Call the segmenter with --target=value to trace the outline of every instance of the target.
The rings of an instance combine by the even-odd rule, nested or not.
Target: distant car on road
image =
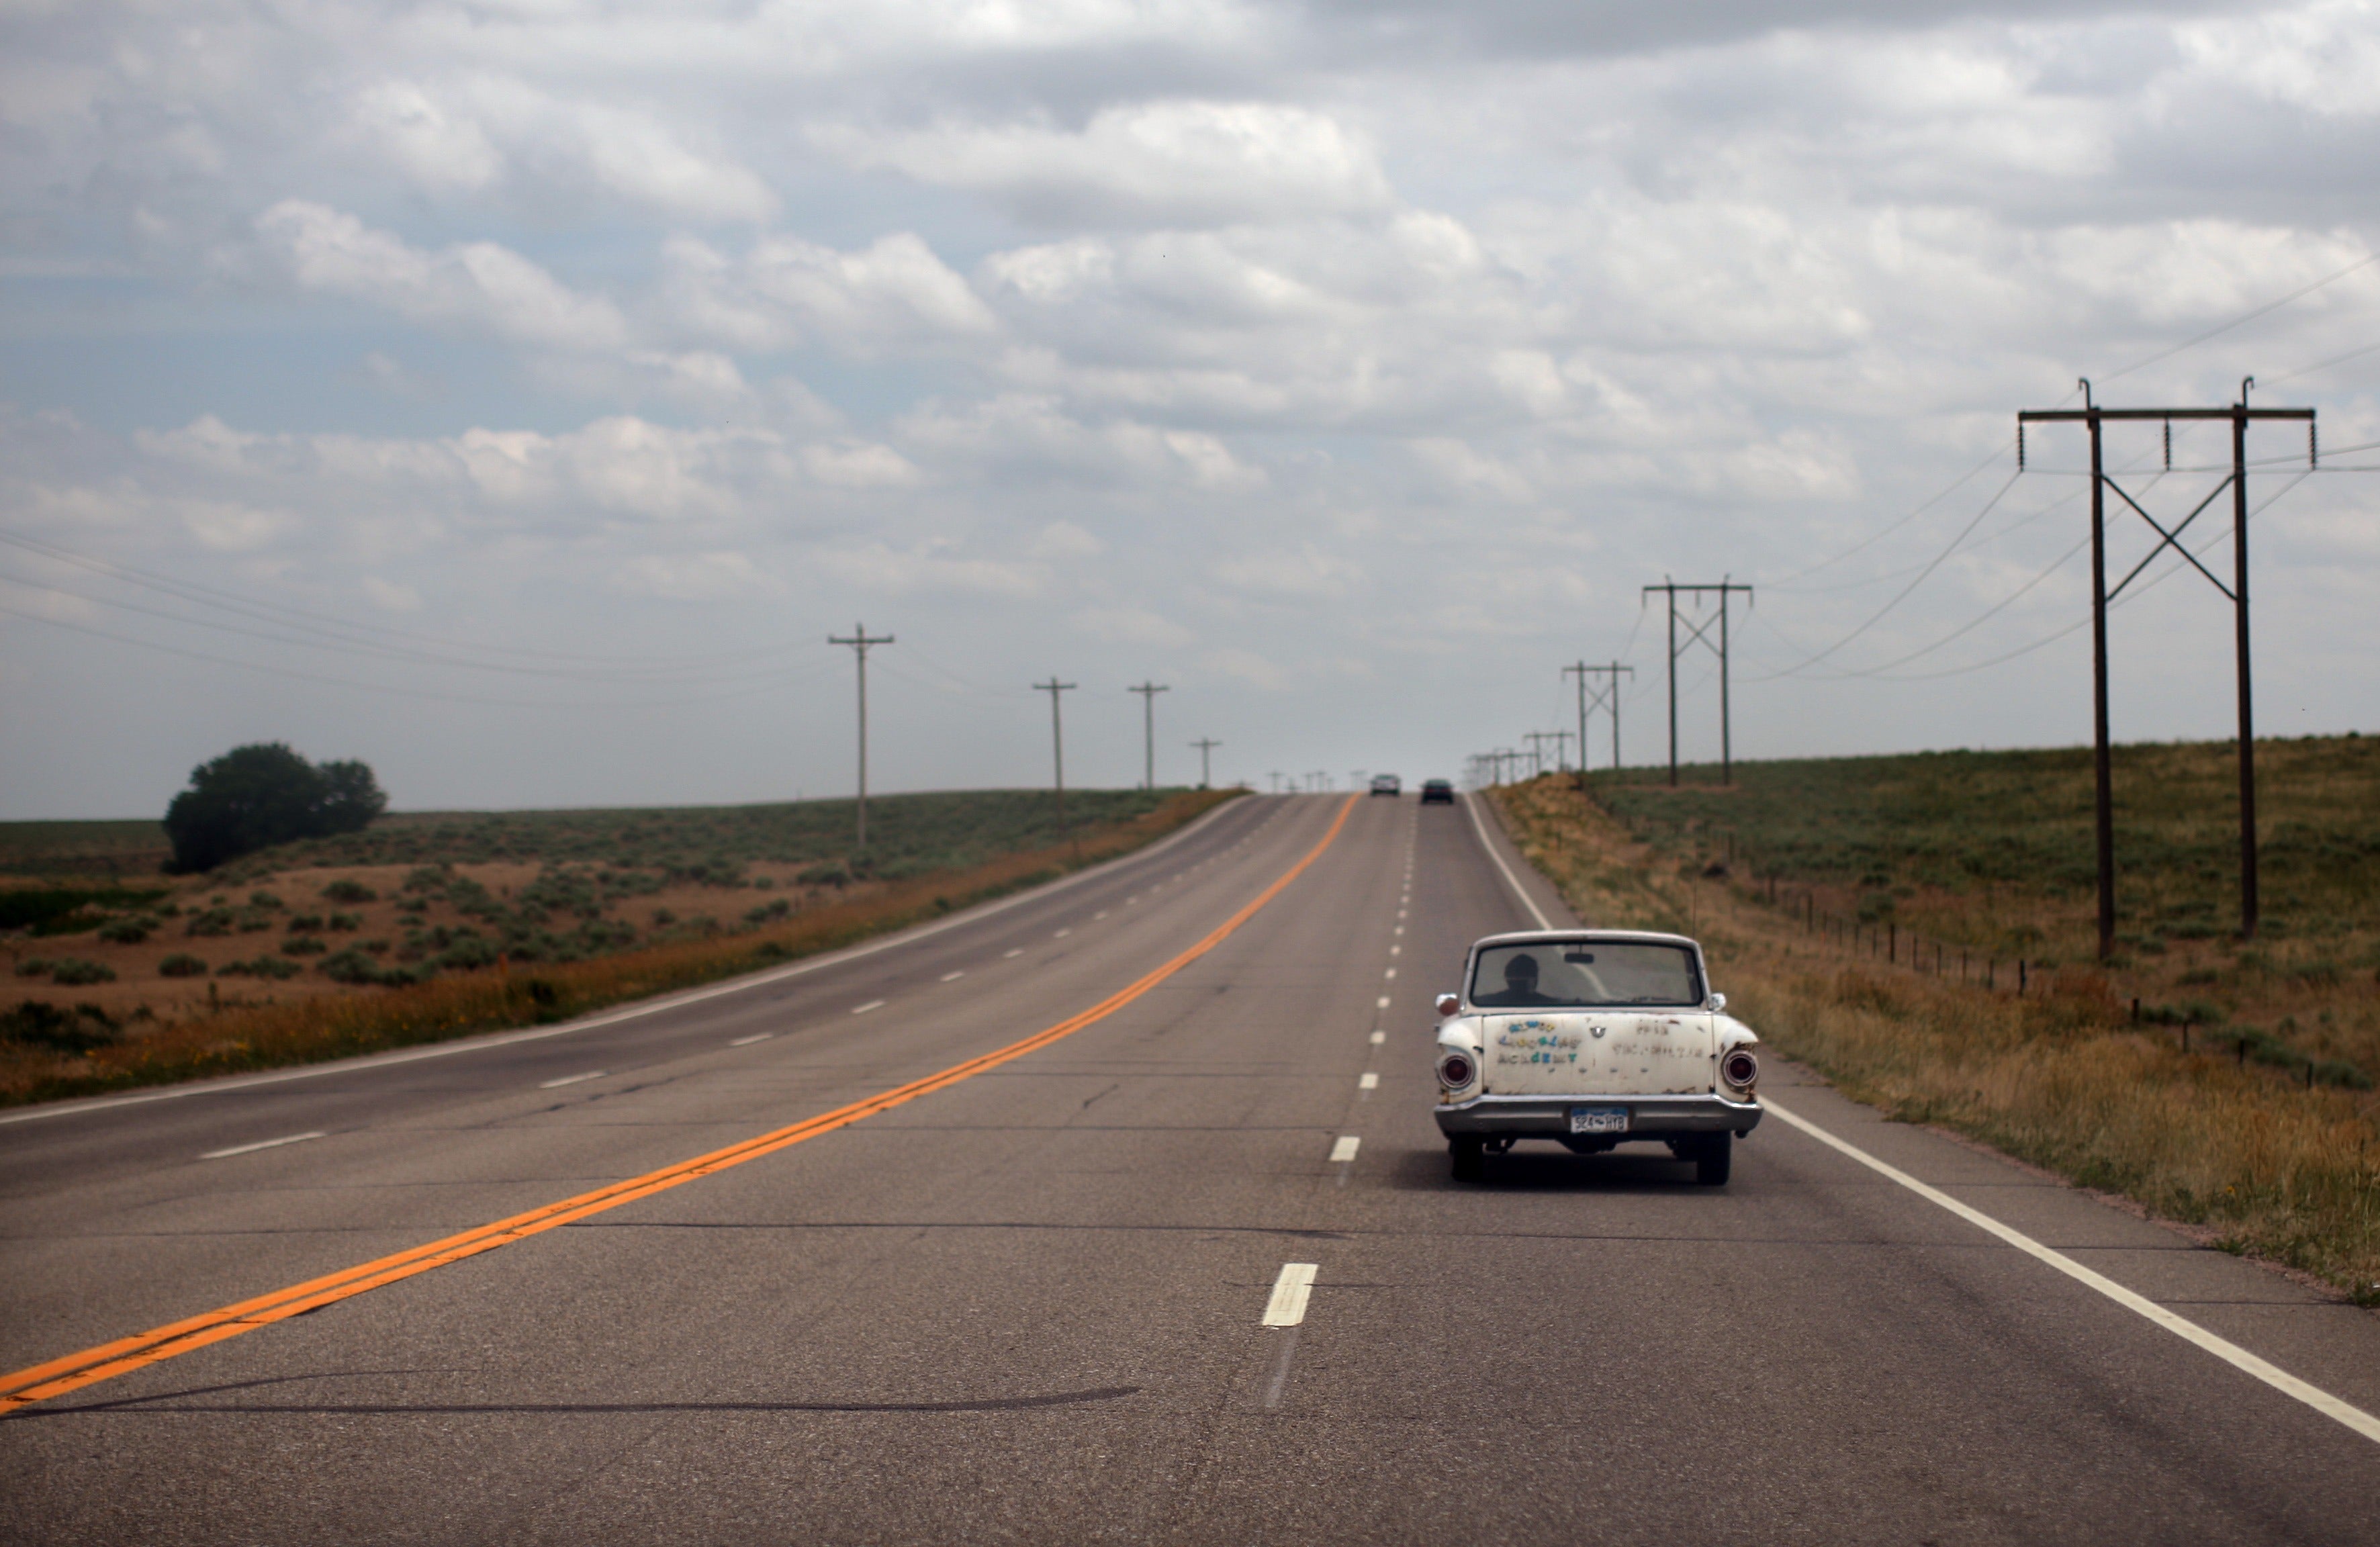
[[[1758,1125],[1756,1033],[1724,1013],[1725,996],[1710,991],[1701,946],[1689,937],[1597,930],[1515,933],[1482,937],[1468,952],[1461,993],[1439,996],[1436,1066],[1440,1093],[1436,1112],[1457,1180],[1484,1181],[1487,1158],[1523,1139],[1556,1141],[1577,1154],[1597,1154],[1634,1141],[1665,1143],[1677,1159],[1695,1164],[1697,1183],[1720,1186],[1729,1178],[1733,1141]]]
[[[1395,774],[1385,773],[1374,776],[1369,782],[1369,794],[1375,796],[1401,797],[1402,790],[1401,779]]]
[[[1422,787],[1420,798],[1422,804],[1454,804],[1454,792],[1451,781],[1443,779],[1432,779],[1425,781]]]

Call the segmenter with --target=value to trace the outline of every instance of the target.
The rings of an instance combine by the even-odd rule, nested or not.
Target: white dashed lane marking
[[[1373,1071],[1366,1071],[1359,1077],[1359,1090],[1369,1091],[1378,1088],[1379,1079],[1378,1074]]]
[[[868,1012],[884,1006],[886,1002],[880,999],[868,1002],[854,1008],[850,1013],[856,1015]]]
[[[1369,1033],[1369,1040],[1372,1045],[1377,1045],[1384,1044],[1386,1037],[1385,1032],[1380,1030],[1375,1030]]]
[[[1378,1009],[1388,1009],[1390,1003],[1390,998],[1387,996],[1382,996],[1378,999],[1377,1004]]]
[[[1313,1285],[1318,1271],[1318,1263],[1286,1263],[1281,1268],[1264,1312],[1261,1325],[1268,1327],[1294,1327],[1301,1323],[1305,1314]]]
[[[538,1088],[545,1090],[554,1089],[602,1077],[609,1071],[600,1070],[570,1075],[541,1082]]]
[[[1003,959],[1012,959],[1023,954],[1023,948],[1019,948],[1011,949],[1004,953]]]
[[[945,983],[956,981],[965,975],[964,970],[956,970],[941,975],[939,981]]]
[[[304,1133],[266,1140],[204,1153],[199,1157],[204,1159],[220,1159],[325,1137],[324,1131],[310,1131]]]
[[[748,1045],[771,1038],[775,1033],[764,1032],[731,1040],[728,1045],[737,1047]]]
[[[1333,1163],[1351,1163],[1355,1159],[1361,1141],[1359,1136],[1347,1135],[1337,1138],[1330,1154],[1330,1161]]]

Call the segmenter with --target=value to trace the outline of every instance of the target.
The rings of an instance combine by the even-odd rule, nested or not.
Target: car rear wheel
[[[1721,1131],[1705,1136],[1697,1145],[1693,1156],[1696,1166],[1696,1183],[1705,1186],[1718,1186],[1727,1184],[1731,1168],[1732,1132]]]
[[[1459,1137],[1450,1140],[1451,1173],[1454,1179],[1463,1182],[1477,1182],[1485,1179],[1485,1148],[1483,1141],[1475,1137]]]

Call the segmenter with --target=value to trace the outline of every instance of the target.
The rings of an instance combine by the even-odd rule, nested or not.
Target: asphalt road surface
[[[1776,1115],[1739,1147],[1731,1184],[1705,1190],[1660,1150],[1589,1158],[1527,1145],[1458,1186],[1431,1118],[1429,1004],[1476,935],[1567,915],[1471,810],[1405,800],[1244,799],[1153,851],[911,936],[624,1016],[164,1095],[0,1117],[1,1369],[20,1370],[188,1318],[198,1330],[0,1420],[0,1531],[9,1542],[1942,1542],[2380,1541],[2380,1442],[2143,1314],[2161,1305],[2335,1399],[2380,1412],[2380,1321],[1925,1130],[1888,1124],[1771,1057],[1762,1091],[1807,1123],[2061,1255],[2032,1253]],[[1103,1017],[878,1111],[868,1100],[1067,1022],[1106,1002]],[[1259,910],[1245,911],[1343,818],[1335,839]],[[2057,1265],[2075,1263],[2147,1299],[2131,1306]],[[446,1238],[482,1246],[423,1270],[418,1249]],[[348,1269],[399,1264],[361,1293]],[[319,1305],[282,1292],[324,1277]]]

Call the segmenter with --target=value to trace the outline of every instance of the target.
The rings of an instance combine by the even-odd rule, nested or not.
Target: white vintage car
[[[1436,1119],[1449,1142],[1455,1178],[1483,1180],[1486,1156],[1525,1138],[1555,1141],[1580,1154],[1600,1153],[1626,1142],[1658,1142],[1695,1166],[1699,1184],[1722,1185],[1730,1175],[1732,1142],[1758,1124],[1756,1034],[1724,1012],[1725,997],[1710,990],[1700,945],[1685,936],[1586,929],[1505,934],[1475,941],[1466,961],[1463,992],[1439,997],[1436,1065],[1440,1092]]]

